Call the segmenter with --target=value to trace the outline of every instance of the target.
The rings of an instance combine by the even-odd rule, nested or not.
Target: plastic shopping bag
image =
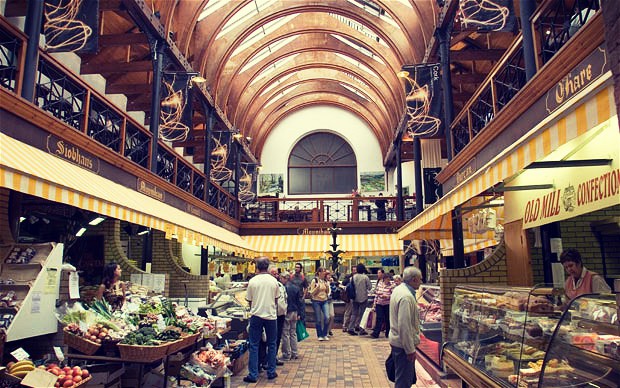
[[[367,330],[373,330],[376,324],[376,311],[373,309],[372,308],[368,315],[368,317],[366,321],[362,321],[365,323],[364,328]]]
[[[299,343],[300,342],[309,337],[309,335],[307,331],[304,323],[300,320],[298,320],[296,326],[297,339]]]
[[[368,307],[364,310],[364,312],[361,318],[359,326],[364,329],[367,329],[367,323],[369,318],[372,311],[372,308]]]

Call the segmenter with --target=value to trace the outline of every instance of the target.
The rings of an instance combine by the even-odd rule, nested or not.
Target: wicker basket
[[[118,346],[120,353],[121,359],[131,361],[152,362],[161,359],[166,356],[170,343],[166,343],[156,346],[144,346],[130,345],[119,343]]]
[[[168,342],[169,347],[168,345],[167,353],[168,355],[173,354],[182,349],[185,348],[185,339],[183,338],[179,338],[178,340],[170,342]]]
[[[199,333],[192,334],[182,337],[182,338],[184,342],[183,347],[187,347],[196,343],[199,339],[202,334],[201,332],[197,332]]]
[[[91,355],[95,354],[101,345],[95,342],[91,341],[79,336],[73,334],[63,329],[64,335],[64,342],[67,346],[76,350],[86,355]]]

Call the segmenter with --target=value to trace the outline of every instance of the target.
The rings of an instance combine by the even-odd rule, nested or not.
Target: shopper
[[[392,293],[389,306],[389,311],[391,326],[389,334],[389,342],[391,346],[391,354],[394,360],[395,366],[395,388],[408,388],[416,382],[415,371],[416,347],[420,343],[419,333],[420,335],[419,313],[415,294],[421,283],[421,271],[415,267],[406,267],[403,273],[403,283],[395,288]]]
[[[282,281],[277,269],[275,266],[271,266],[269,271],[272,276],[278,280],[278,284],[280,293],[277,304],[277,331],[276,350],[276,354],[280,346],[283,330],[283,328],[288,307],[287,296],[285,285]],[[276,358],[276,365],[280,366],[284,363]]]
[[[402,283],[402,277],[399,275],[395,275],[391,278],[393,279],[394,287],[396,287]]]
[[[560,256],[560,261],[569,277],[565,280],[565,294],[571,300],[578,296],[589,293],[611,292],[611,288],[607,284],[602,276],[585,268],[579,251],[571,248],[564,251]]]
[[[332,328],[334,320],[334,307],[333,302],[334,304],[335,297],[339,292],[337,284],[337,281],[335,281],[330,271],[326,269],[326,280],[330,287],[330,291],[329,296],[327,300],[328,310],[328,320],[326,332],[326,336],[333,336]]]
[[[386,208],[387,200],[386,200],[382,198],[380,199],[375,200],[375,205],[377,209],[377,220],[385,221],[386,219]],[[383,197],[383,193],[379,193],[379,197]]]
[[[350,321],[352,308],[352,301],[347,299],[343,302],[345,302],[345,307],[342,326],[343,332],[348,332],[348,325]],[[356,272],[356,267],[352,267],[352,270],[351,274],[346,275],[342,282],[341,293],[346,293],[346,287],[349,283],[351,281],[352,277]]]
[[[300,288],[300,300],[304,307],[301,312],[300,316],[300,320],[305,323],[305,296],[307,292],[308,288],[308,282],[303,272],[302,263],[299,262],[295,264],[295,273],[291,277],[290,281],[292,282]]]
[[[287,271],[281,274],[281,278],[285,286],[287,294],[287,314],[284,322],[281,346],[281,360],[286,361],[293,359],[298,359],[297,337],[296,328],[300,313],[304,306],[301,302],[299,287],[289,280],[291,276]]]
[[[378,338],[380,334],[383,325],[385,324],[385,337],[388,337],[390,328],[389,311],[389,307],[390,299],[394,286],[390,279],[389,275],[385,273],[384,269],[379,269],[377,275],[378,278],[374,293],[375,295],[373,308],[376,314],[376,323],[371,336],[374,338]]]
[[[368,296],[372,286],[369,278],[367,275],[366,267],[361,263],[356,266],[356,274],[353,275],[351,281],[354,281],[355,291],[355,299],[351,301],[352,303],[351,317],[348,323],[348,333],[352,335],[364,335],[368,333],[360,326],[361,318],[368,301]]]
[[[329,313],[327,300],[330,294],[330,286],[326,279],[326,272],[325,268],[319,267],[317,271],[317,275],[310,283],[308,291],[310,295],[315,316],[315,323],[317,335],[319,341],[326,341],[330,339],[327,336],[327,330]]]
[[[244,378],[244,382],[253,383],[258,382],[259,352],[259,343],[264,329],[266,333],[268,348],[267,352],[268,378],[271,380],[277,378],[276,367],[277,312],[277,300],[280,296],[278,281],[268,273],[269,265],[269,259],[266,257],[261,257],[256,260],[256,266],[258,273],[249,281],[246,293],[246,298],[250,304],[249,349],[249,356],[248,375]]]
[[[101,300],[105,299],[110,305],[113,310],[120,310],[122,307],[125,301],[126,288],[124,282],[120,281],[122,270],[120,266],[115,262],[111,262],[104,267],[102,279],[102,283],[98,289],[95,297],[97,300]]]

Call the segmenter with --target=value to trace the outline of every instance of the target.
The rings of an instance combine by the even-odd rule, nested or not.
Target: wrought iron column
[[[536,4],[535,0],[520,0],[520,15],[522,27],[522,37],[523,53],[525,65],[526,79],[528,81],[534,76],[536,72],[535,53],[532,29],[530,19],[536,8]]]
[[[235,175],[234,178],[234,195],[236,199],[235,204],[235,218],[239,219],[240,212],[239,189],[239,178],[241,173],[240,164],[241,158],[240,154],[242,150],[242,148],[239,143],[239,140],[235,141],[233,138],[234,150]]]
[[[397,181],[397,212],[396,216],[398,221],[404,221],[404,201],[402,193],[402,169],[401,150],[402,140],[400,137],[395,141],[396,153]]]
[[[212,140],[214,121],[214,109],[210,107],[206,101],[201,100],[206,117],[205,128],[205,140],[204,144],[205,150],[205,158],[204,162],[203,171],[206,177],[205,187],[206,193],[205,201],[208,203],[209,201],[209,196],[211,181],[210,177],[211,165]]]
[[[28,43],[26,48],[26,52],[24,69],[21,96],[30,102],[34,102],[35,92],[35,86],[38,63],[38,55],[40,35],[44,6],[44,0],[30,0],[27,4],[27,12],[25,22],[25,32],[28,36]]]
[[[454,268],[465,268],[464,251],[463,232],[462,219],[461,214],[460,207],[457,207],[451,211],[452,227],[453,251],[453,260]]]
[[[450,65],[450,34],[451,24],[441,29],[437,29],[436,33],[439,38],[440,64],[441,65],[442,81],[443,110],[444,114],[443,120],[444,130],[444,134],[446,142],[448,162],[452,159],[452,152],[451,125],[454,117],[452,89]]]
[[[421,163],[422,159],[421,150],[421,141],[419,136],[414,136],[413,139],[414,168],[415,199],[416,207],[416,215],[421,213],[423,211],[424,197],[423,193],[422,172],[422,168]]]
[[[152,40],[151,47],[153,58],[153,75],[152,82],[151,115],[149,123],[149,129],[153,136],[151,146],[151,163],[150,167],[152,172],[157,173],[158,142],[159,136],[159,125],[161,109],[161,89],[164,61],[164,55],[165,43],[160,40]]]

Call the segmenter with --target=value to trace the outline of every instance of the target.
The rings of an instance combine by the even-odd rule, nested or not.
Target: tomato
[[[69,379],[70,380],[66,380],[63,384],[62,387],[67,388],[72,387],[74,384],[73,380]]]
[[[80,383],[83,379],[82,379],[81,375],[77,375],[73,377],[73,382],[76,384]]]
[[[75,366],[74,368],[73,366],[72,373],[74,376],[79,375],[81,376],[81,368],[79,366]]]
[[[88,370],[86,369],[82,369],[82,378],[84,378],[84,379],[88,377],[90,376],[88,375],[90,375]]]

